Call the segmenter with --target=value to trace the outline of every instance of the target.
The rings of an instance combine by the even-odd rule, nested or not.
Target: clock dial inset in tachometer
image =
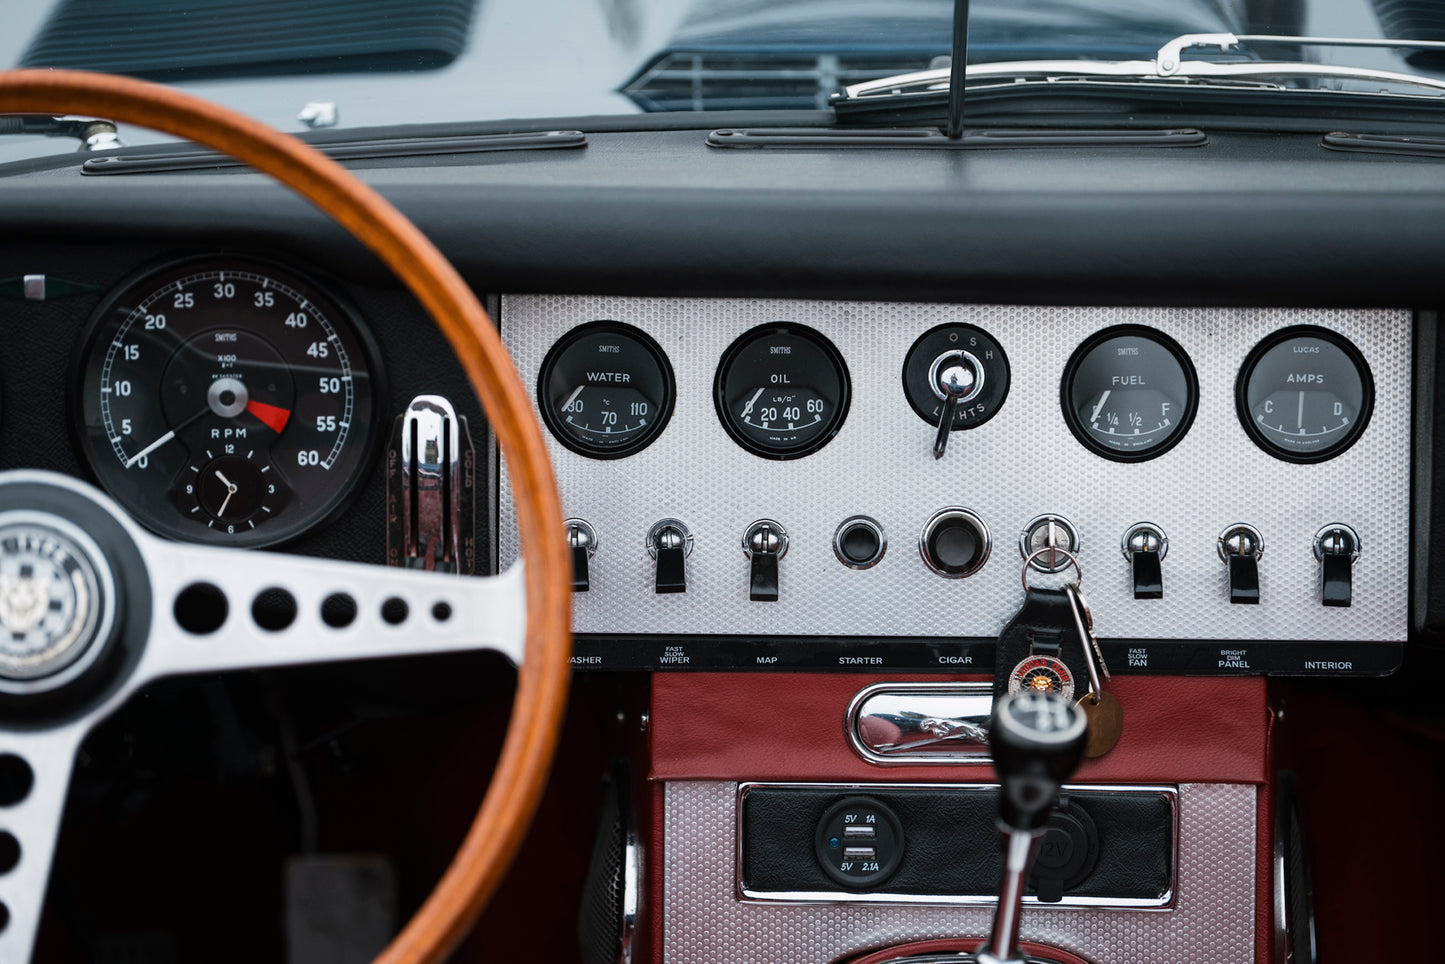
[[[1088,338],[1071,356],[1064,373],[1061,399],[1064,417],[1075,437],[1090,450],[1108,459],[1124,462],[1149,460],[1165,453],[1185,436],[1194,418],[1198,400],[1197,375],[1186,353],[1175,341],[1157,330],[1141,326],[1129,325],[1105,329]]]
[[[1253,348],[1242,367],[1236,388],[1237,410],[1246,432],[1264,450],[1280,460],[1308,463],[1334,458],[1353,445],[1367,426],[1373,407],[1373,382],[1368,366],[1358,349],[1338,333],[1314,326],[1298,326],[1278,331]]]
[[[268,545],[290,538],[329,515],[349,495],[371,454],[373,392],[370,343],[357,321],[314,284],[276,266],[259,262],[212,259],[181,262],[133,281],[106,301],[92,324],[82,361],[78,417],[85,456],[100,483],[143,524],[165,535],[188,540],[248,546]]]
[[[742,335],[726,350],[715,378],[714,401],[723,426],[738,444],[757,455],[780,460],[803,457],[823,447],[837,434],[847,414],[850,402],[850,380],[840,352],[821,333],[798,324],[777,324],[758,327]]]
[[[613,321],[599,321],[576,327],[550,349],[540,369],[537,389],[539,409],[548,428],[563,445],[584,456],[601,459],[620,458],[642,450],[658,437],[671,416],[675,400],[674,375],[664,352],[652,338],[634,327]]]

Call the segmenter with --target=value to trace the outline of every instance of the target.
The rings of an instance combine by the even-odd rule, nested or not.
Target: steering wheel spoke
[[[470,577],[263,552],[182,546],[147,538],[142,548],[153,589],[151,636],[137,674],[140,680],[181,674],[488,649],[501,653],[517,666],[522,662],[525,639],[525,598],[522,563],[495,577]]]
[[[51,851],[75,746],[61,736],[109,712],[145,680],[173,674],[482,648],[500,650],[520,666],[512,719],[487,796],[455,859],[430,897],[377,961],[383,964],[437,964],[450,954],[501,881],[542,795],[565,709],[570,663],[568,563],[559,497],[528,389],[509,362],[498,331],[466,283],[428,240],[379,194],[315,149],[219,105],[135,79],[62,70],[0,72],[0,113],[95,114],[180,136],[226,153],[289,186],[353,234],[402,280],[447,338],[475,390],[508,463],[526,567],[484,580],[264,554],[247,557],[219,550],[163,544],[121,517],[112,503],[68,480],[45,473],[14,472],[0,478],[0,522],[7,507],[16,545],[39,552],[28,573],[11,580],[0,616],[13,637],[8,656],[0,648],[0,689],[52,728],[16,736],[0,722],[0,737],[31,741],[45,762],[44,794],[36,780],[34,824],[30,870],[19,876],[0,875],[0,894],[24,893],[16,905],[28,910],[0,934],[0,962],[27,961],[41,901]],[[208,611],[205,603],[176,609],[183,593],[200,582],[213,587],[209,633],[181,621]],[[324,618],[326,598],[338,592],[354,599],[356,617],[343,627]],[[296,612],[284,625],[267,615],[274,593],[257,608],[256,598],[272,588],[289,593]],[[217,596],[225,599],[225,617],[216,620]],[[0,826],[15,815],[0,806]]]
[[[18,861],[0,876],[0,917],[8,919],[0,934],[0,964],[24,964],[29,961],[39,924],[58,832],[77,749],[86,732],[85,724],[78,723],[54,730],[17,730],[0,727],[0,867],[8,866],[18,850]]]

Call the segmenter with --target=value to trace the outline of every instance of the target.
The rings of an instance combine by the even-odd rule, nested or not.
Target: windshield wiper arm
[[[96,151],[116,149],[125,146],[119,137],[116,124],[107,119],[69,115],[58,116],[47,115],[18,114],[14,115],[0,115],[0,135],[13,134],[32,134],[53,137],[72,137],[81,141],[80,151]]]
[[[1445,42],[1283,36],[1213,33],[1180,35],[1162,46],[1153,60],[1113,61],[1074,60],[1041,60],[990,62],[967,65],[963,75],[970,83],[993,80],[1012,83],[1031,80],[1052,81],[1098,78],[1168,83],[1177,82],[1277,81],[1285,79],[1354,80],[1403,85],[1445,92],[1445,80],[1398,72],[1367,68],[1284,61],[1223,62],[1183,58],[1183,51],[1199,47],[1216,47],[1225,52],[1245,42],[1257,42],[1337,46],[1358,46],[1445,50]],[[867,81],[847,87],[833,98],[836,103],[935,95],[949,91],[952,66]]]

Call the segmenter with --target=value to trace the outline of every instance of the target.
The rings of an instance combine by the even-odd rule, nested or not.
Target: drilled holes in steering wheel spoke
[[[0,808],[0,923],[0,961],[29,961],[37,929],[76,750],[86,731],[84,724],[74,724],[54,730],[0,730],[0,758],[22,761],[26,779],[11,787]]]
[[[518,665],[523,655],[525,611],[521,566],[494,577],[474,577],[338,562],[276,553],[184,546],[148,539],[141,546],[151,576],[155,622],[138,674],[145,679],[191,673],[484,649],[496,650]]]

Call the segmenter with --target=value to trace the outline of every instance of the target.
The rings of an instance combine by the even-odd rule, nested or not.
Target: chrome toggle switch
[[[1230,602],[1238,604],[1258,604],[1260,600],[1258,560],[1263,554],[1264,542],[1261,533],[1252,526],[1242,523],[1229,526],[1219,534],[1217,545],[1218,553],[1229,569]]]
[[[1161,528],[1151,523],[1143,522],[1131,526],[1121,538],[1121,551],[1130,564],[1134,599],[1157,599],[1163,596],[1161,561],[1167,556],[1169,541]]]
[[[1359,556],[1361,545],[1358,534],[1349,526],[1337,522],[1322,527],[1316,534],[1313,541],[1313,555],[1322,565],[1322,605],[1334,607],[1349,607],[1352,602],[1352,565]]]
[[[685,524],[675,519],[663,519],[654,524],[649,531],[646,542],[647,551],[656,561],[655,592],[660,594],[686,592],[686,587],[684,559],[692,552],[694,538]]]
[[[751,601],[777,601],[779,597],[779,560],[787,553],[789,541],[786,531],[779,523],[767,518],[755,522],[748,527],[742,539],[742,549],[750,561],[749,597]]]
[[[597,534],[592,526],[584,520],[572,518],[564,521],[572,564],[572,576],[571,589],[575,592],[586,592],[590,590],[589,560],[596,553],[598,546]]]

